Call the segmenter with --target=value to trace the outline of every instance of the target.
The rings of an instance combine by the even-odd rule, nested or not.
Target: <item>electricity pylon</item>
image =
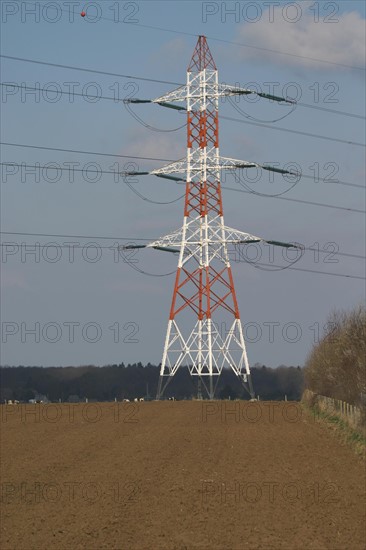
[[[218,109],[220,97],[257,93],[251,90],[218,83],[218,72],[205,37],[200,35],[188,68],[186,85],[153,100],[129,99],[127,103],[150,103],[187,112],[187,157],[151,172],[127,172],[128,175],[151,174],[164,178],[186,182],[183,227],[178,230],[147,245],[128,245],[123,248],[141,248],[148,247],[179,254],[178,264],[164,348],[157,394],[157,399],[161,398],[166,386],[181,366],[187,365],[191,376],[198,376],[207,392],[209,399],[213,399],[219,377],[224,368],[231,368],[253,399],[254,393],[228,252],[228,244],[244,244],[263,241],[275,245],[290,247],[295,245],[274,241],[265,241],[259,237],[227,227],[224,223],[220,175],[221,171],[260,166],[254,163],[221,157],[219,153]],[[294,103],[281,97],[258,93],[262,97],[283,102]],[[264,169],[287,174],[291,172],[263,165]],[[186,174],[177,178],[171,174]],[[180,102],[186,102],[186,106],[176,105]]]

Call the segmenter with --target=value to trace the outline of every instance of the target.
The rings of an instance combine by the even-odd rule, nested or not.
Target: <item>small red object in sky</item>
[[[84,11],[82,11],[80,15],[83,17],[87,16],[86,15],[86,12]]]

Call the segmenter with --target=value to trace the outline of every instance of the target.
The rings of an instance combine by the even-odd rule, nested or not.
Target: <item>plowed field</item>
[[[1,485],[2,491],[1,550],[132,549],[213,549],[359,550],[366,548],[365,519],[365,477],[363,462],[326,427],[296,404],[274,403],[246,404],[242,402],[167,402],[1,406]]]

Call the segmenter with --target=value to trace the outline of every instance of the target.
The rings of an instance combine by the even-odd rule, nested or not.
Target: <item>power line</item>
[[[167,273],[159,274],[148,272],[139,268],[135,265],[133,261],[129,261],[128,257],[124,256],[123,251],[119,247],[115,245],[109,246],[101,246],[98,244],[98,249],[117,250],[122,253],[123,259],[123,263],[127,263],[130,267],[142,274],[153,277],[163,277],[171,275],[175,272],[175,270]],[[108,237],[97,237],[71,236],[36,234],[32,234],[34,235],[54,237],[75,238],[109,239],[113,239]],[[47,243],[41,246],[44,248],[46,246],[51,248],[53,247],[70,249],[70,245],[61,245],[57,243]],[[85,246],[92,247],[96,243],[87,243],[87,245],[82,246],[78,244],[71,243],[73,249],[84,249]],[[32,235],[27,233],[16,233],[0,232],[0,234],[23,235]],[[14,244],[15,243],[0,243],[0,248],[5,248]],[[131,239],[125,238],[118,238],[119,240],[129,240]],[[23,245],[27,246],[27,243],[21,243],[21,247]],[[142,240],[151,240],[149,239],[139,239]],[[126,252],[130,252],[127,249]],[[35,243],[37,244],[42,245],[39,243]],[[114,238],[115,241],[117,238]]]
[[[319,62],[332,65],[365,71],[364,67],[353,66],[322,59],[318,58],[313,58],[308,56],[304,56],[292,53],[275,50],[271,48],[266,48],[222,39],[206,35],[206,38],[210,40],[221,42],[233,45],[267,52],[272,54],[283,55],[315,62]],[[198,34],[161,27],[139,23],[140,22],[134,23],[122,20],[122,21],[100,16],[99,19],[116,23],[122,23],[139,27],[145,28],[189,36],[196,37],[201,36]],[[65,9],[59,8],[66,13],[70,13]],[[72,11],[75,16],[79,14],[73,10]]]
[[[90,154],[95,155],[112,157],[129,158],[140,160],[147,160],[167,162],[176,162],[176,159],[172,159],[151,157],[147,157],[128,155],[117,154],[97,152],[80,150],[60,148],[41,146],[37,146],[33,145],[16,143],[4,142],[0,142],[0,146],[1,145],[42,150],[47,150],[61,152],[65,152],[83,154]],[[354,186],[364,188],[362,186],[348,182],[342,181],[337,180],[337,182],[329,180],[326,178],[316,178],[320,181],[323,181],[327,183],[335,183],[339,182],[345,185]],[[299,176],[307,178],[314,179],[313,176],[301,174]]]
[[[263,47],[255,46],[248,44],[226,40],[211,36],[205,35],[206,39],[219,42],[226,43],[228,44],[266,52],[271,54],[287,56],[319,63],[319,62],[330,65],[348,68],[356,70],[365,71],[365,67],[354,66],[346,64],[334,62],[318,58],[313,58],[308,56],[304,56],[292,53],[286,52],[281,51]],[[133,23],[134,26],[139,26],[144,28],[148,28],[166,32],[168,32],[190,36],[197,37],[201,36],[198,34],[191,33],[149,25],[137,23]]]
[[[81,67],[59,64],[11,56],[1,55],[0,56],[7,59],[48,66],[73,70],[77,70],[81,71],[110,76],[115,76],[128,79],[130,78],[136,80],[173,85],[176,86],[184,86],[185,84],[176,82],[156,79],[145,77],[115,73],[93,69],[89,69]],[[365,120],[366,116],[355,113],[351,113],[316,105],[313,105],[301,102],[295,102],[296,106],[315,109],[334,114]],[[12,83],[3,83],[0,85],[5,86],[13,85],[15,87],[22,88],[27,90],[52,92],[52,90],[23,86]],[[93,96],[77,92],[66,92],[58,91],[57,93],[93,98]],[[97,99],[120,101],[114,97],[102,96],[94,96]]]
[[[159,83],[181,86],[182,84],[176,82],[143,77],[118,73],[116,73],[94,69],[89,69],[81,67],[53,63],[19,57],[3,55],[0,55],[0,57],[7,59],[42,65],[79,71],[91,73],[124,78]]]
[[[254,263],[250,261],[245,261],[245,263],[249,264],[257,268],[259,266],[275,268],[280,268],[275,270],[266,270],[270,272],[274,271],[276,272],[280,270],[282,271],[288,269],[299,271],[325,275],[338,277],[355,279],[366,280],[366,277],[359,276],[346,274],[341,274],[337,273],[320,271],[304,268],[297,268],[290,266],[285,267],[274,264],[270,264],[259,262]],[[150,273],[137,267],[134,263],[128,261],[124,261],[128,266],[142,274],[149,276],[156,277],[163,277],[172,275],[176,273],[176,269],[170,272],[162,274]],[[101,248],[106,248],[110,249],[113,247],[98,247]],[[78,246],[74,246],[74,248],[81,248]],[[4,246],[2,243],[0,246]],[[64,247],[60,245],[60,248]]]
[[[121,176],[125,184],[129,187],[131,191],[135,194],[141,199],[150,203],[158,205],[167,205],[172,204],[181,200],[185,196],[185,192],[177,198],[170,201],[157,201],[146,197],[141,193],[134,188],[123,174],[123,171],[91,170],[90,168],[86,168],[80,169],[72,167],[68,168],[63,168],[59,166],[52,166],[30,165],[23,163],[19,164],[15,163],[0,163],[0,166],[14,166],[28,169],[29,168],[39,170],[57,170],[63,172],[79,172],[87,174],[88,173],[100,175],[101,174],[111,174]],[[88,182],[92,184],[94,183],[98,183],[99,180],[93,180]],[[56,180],[49,183],[57,183]]]
[[[366,277],[345,274],[341,274],[329,272],[315,270],[304,268],[300,268],[289,266],[286,267],[281,270],[287,269],[306,272],[326,275],[333,276],[349,278],[355,279],[366,280]],[[259,265],[263,266],[272,267],[276,267],[280,268],[283,266],[279,266],[274,264],[269,264],[261,263],[253,264],[252,262],[248,262],[246,263],[250,263],[255,266]]]
[[[56,243],[48,243],[44,244],[38,243],[33,244],[38,245],[43,248],[62,248],[71,249],[69,248],[78,249],[84,249],[85,247],[92,248],[96,248],[95,243],[88,243],[84,246],[77,244],[73,244],[71,248],[70,245],[64,245]],[[16,243],[12,242],[10,243],[0,243],[0,247],[5,248],[11,246],[20,244],[20,246],[26,246],[30,244],[24,242],[20,243]],[[97,248],[103,249],[114,250],[118,249],[118,246],[100,246],[98,243]]]
[[[334,138],[327,136],[320,135],[297,130],[293,130],[285,128],[277,127],[266,124],[254,122],[249,121],[226,116],[219,116],[219,118],[235,122],[257,126],[262,127],[273,130],[291,133],[301,135],[308,137],[316,138],[335,142],[351,145],[366,147],[366,144],[358,142],[354,142],[349,140],[345,140],[338,138]]]
[[[357,188],[365,189],[365,185],[356,184],[339,180],[334,180],[332,179],[315,177],[310,175],[299,173],[292,172],[289,174],[293,177],[298,177],[299,179],[304,178],[314,180],[320,181],[326,183],[330,183],[342,185],[349,186]],[[293,184],[286,192],[294,187],[299,181],[299,180]],[[241,178],[236,176],[236,179],[239,179],[239,182],[242,184]],[[261,193],[257,193],[253,190],[249,188],[253,193],[261,195]],[[274,194],[269,196],[279,196]]]
[[[76,172],[96,174],[107,174],[122,175],[122,171],[93,170],[88,168],[79,169],[73,167],[71,168],[64,168],[57,166],[51,166],[31,165],[23,163],[18,163],[10,162],[12,163],[0,162],[0,166],[16,166],[18,167],[42,170],[58,170],[64,172],[64,171],[69,172]],[[97,183],[96,179],[94,183]],[[92,183],[94,182],[89,182]]]
[[[124,181],[133,193],[143,200],[153,204],[165,205],[172,204],[181,200],[185,195],[185,193],[184,193],[180,196],[177,198],[170,201],[157,201],[149,198],[144,195],[135,189],[132,184],[128,183],[127,179]]]
[[[86,235],[76,235],[54,234],[39,233],[19,232],[12,232],[0,231],[0,235],[7,235],[28,236],[41,237],[64,238],[94,239],[107,240],[140,241],[154,241],[159,239],[153,237],[149,238],[139,237],[120,237],[112,236],[108,237],[104,236]],[[358,259],[366,259],[366,256],[355,254],[346,253],[340,252],[333,252],[326,250],[317,249],[316,252],[319,253],[336,255],[341,256],[350,257]],[[315,249],[311,247],[306,247],[301,245],[301,243],[294,243],[302,246],[302,249],[314,252]],[[251,261],[247,260],[249,262]]]
[[[72,149],[68,149],[52,147],[40,146],[25,144],[14,143],[6,142],[0,142],[0,145],[5,145],[5,146],[26,148],[62,152],[93,155],[98,156],[102,156],[124,158],[128,158],[142,160],[147,160],[167,162],[174,162],[174,159],[159,158],[145,157],[140,156],[126,155],[114,153],[105,153],[92,151],[88,151]]]
[[[347,211],[359,213],[366,214],[366,211],[357,209],[331,205],[324,203],[320,203],[316,202],[290,198],[281,196],[277,196],[261,194],[259,196],[264,198],[275,199],[293,202],[326,208],[341,210],[345,210]],[[258,194],[246,190],[222,186],[222,188],[230,191],[250,194],[251,195],[258,196]]]
[[[174,159],[166,159],[123,155],[90,151],[49,147],[15,143],[4,142],[0,142],[1,145],[42,150],[47,150],[61,152],[65,152],[91,155],[95,155],[111,157],[129,158],[136,159],[170,162],[174,162]],[[366,214],[366,211],[358,209],[321,203],[313,201],[309,201],[298,199],[261,194],[260,196],[271,198],[275,198],[292,202],[333,209],[341,210],[358,213]],[[241,189],[222,186],[222,188],[231,191],[258,195],[250,191],[246,191]]]
[[[291,265],[283,267],[272,263],[254,262],[245,259],[245,263],[249,264],[257,268],[260,266],[264,267],[279,268],[274,270],[266,270],[270,272],[289,269],[299,271],[338,277],[366,280],[366,277],[359,276],[346,274],[341,274],[330,272],[319,271],[306,268],[296,268]],[[141,269],[128,260],[123,263],[125,263],[135,270],[142,274],[149,276],[156,277],[162,277],[169,276],[176,273],[176,269],[170,272],[161,274],[151,273]],[[112,245],[109,247],[97,245],[99,249],[113,249]],[[71,248],[67,245],[61,245],[57,244],[57,248]],[[10,245],[6,243],[0,243],[0,247],[5,247]],[[73,248],[83,248],[79,245],[73,245]],[[127,240],[124,238],[120,238],[120,240]],[[102,239],[106,237],[98,237]],[[67,237],[72,238],[72,235]],[[48,244],[49,247],[53,245]],[[91,237],[94,238],[99,238],[97,237]],[[23,244],[27,243],[20,243]]]
[[[111,174],[124,176],[122,171],[93,170],[88,168],[63,168],[59,166],[52,166],[30,165],[24,163],[8,162],[0,162],[0,166],[13,166],[29,169],[27,168],[42,170],[58,170],[62,172],[66,171],[67,172],[95,173],[96,174]],[[362,189],[365,189],[365,186],[358,184],[340,181],[327,180],[326,178],[317,178],[325,183],[335,184],[340,185],[349,186]],[[305,175],[300,175],[304,178],[313,179],[313,176]],[[293,174],[291,175],[295,176],[298,174]],[[133,157],[136,159],[137,157]]]
[[[118,98],[107,96],[95,96],[91,94],[81,93],[73,91],[65,91],[54,89],[27,86],[20,84],[21,85],[11,82],[7,83],[3,81],[0,86],[5,87],[9,87],[9,86],[20,89],[24,90],[41,92],[45,92],[48,94],[58,94],[72,96],[76,96],[85,98],[88,100],[97,99],[108,100],[112,100],[116,102],[122,102],[124,98]]]
[[[139,237],[137,238],[129,237],[116,237],[94,236],[70,235],[56,234],[34,233],[12,232],[5,232],[1,231],[0,234],[5,235],[32,236],[68,238],[100,239],[107,240],[141,241],[146,241],[157,240],[150,238],[151,239]],[[257,267],[259,266],[283,269],[290,269],[304,272],[355,279],[366,280],[366,277],[364,277],[353,275],[327,272],[305,268],[298,268],[290,266],[285,267],[274,264],[270,264],[259,262],[254,263],[249,260],[244,260],[248,263]],[[149,273],[135,266],[130,262],[125,262],[132,268],[141,273],[149,276],[160,277],[172,275],[175,271],[163,274],[155,274]],[[333,252],[334,255],[353,257],[362,259],[366,258],[359,255],[352,255],[347,253]],[[329,251],[325,250],[319,250],[319,252],[329,254]],[[313,251],[315,249],[303,247],[307,250]],[[112,247],[104,247],[109,249]]]
[[[322,139],[324,140],[359,146],[366,147],[366,144],[326,136],[295,130],[272,126],[267,124],[256,122],[220,115],[219,118],[231,121],[250,124],[256,126],[263,127],[274,130],[282,131],[309,137]],[[84,97],[91,99],[114,100],[112,101],[119,102],[115,98],[103,96],[93,96],[80,93],[63,91],[61,90],[51,90],[42,88],[26,87],[12,83],[11,85],[18,88],[31,90],[34,91],[43,91],[70,96],[73,95]],[[172,130],[164,130],[154,129],[157,131],[175,131],[183,128],[186,124]],[[1,86],[7,86],[10,84],[0,83]],[[130,114],[134,116],[133,112],[129,109]],[[142,123],[141,119],[137,120]],[[151,126],[150,129],[154,130]]]
[[[0,234],[5,235],[31,236],[44,237],[69,238],[94,239],[114,240],[141,241],[146,241],[155,240],[150,238],[136,237],[118,237],[108,236],[110,237],[102,236],[80,235],[51,234],[39,233],[12,232],[0,231]]]
[[[302,106],[300,107],[310,108],[323,111],[333,113],[331,114],[336,114],[354,118],[365,120],[366,118],[365,116],[358,114],[341,111],[334,109],[323,107],[317,105],[313,105],[301,102],[296,102],[296,106]]]

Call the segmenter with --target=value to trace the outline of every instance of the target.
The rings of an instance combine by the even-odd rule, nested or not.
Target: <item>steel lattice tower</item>
[[[228,252],[228,244],[259,242],[263,239],[225,226],[224,221],[220,176],[221,170],[259,166],[255,163],[220,157],[219,152],[219,123],[218,118],[219,98],[231,95],[257,93],[250,90],[219,84],[217,69],[205,37],[200,35],[188,68],[186,85],[154,100],[131,99],[129,103],[156,103],[162,106],[187,111],[187,158],[151,172],[129,172],[129,174],[150,174],[186,183],[183,228],[148,245],[128,246],[124,248],[142,248],[146,246],[179,254],[179,258],[158,384],[157,399],[161,397],[167,385],[181,366],[187,365],[191,375],[199,377],[208,394],[209,398],[213,399],[218,379],[224,368],[231,368],[254,399],[254,393]],[[259,94],[266,98],[292,103],[282,98]],[[172,173],[186,173],[186,178],[172,177]],[[264,241],[286,247],[293,245],[274,241]],[[186,101],[186,107],[180,107],[171,102]],[[273,168],[262,166],[268,170]],[[279,172],[289,172],[273,169]]]
[[[218,377],[225,366],[229,366],[245,382],[249,382],[250,393],[253,398],[250,372],[226,243],[226,232],[224,224],[220,176],[218,103],[218,72],[205,38],[200,36],[187,71],[187,174],[182,241],[162,361],[157,398],[161,396],[165,376],[173,376],[180,366],[186,362],[192,375],[209,378],[208,393],[211,400],[214,396],[214,377]],[[195,322],[193,329],[185,336],[179,321],[180,315],[185,309],[189,309]],[[220,334],[223,324],[213,323],[214,318],[219,318],[220,310],[224,310],[230,314],[233,320],[227,335]]]

